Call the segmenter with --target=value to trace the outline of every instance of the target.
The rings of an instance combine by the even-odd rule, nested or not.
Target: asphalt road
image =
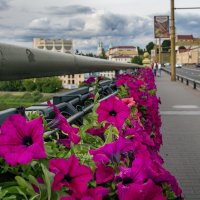
[[[200,68],[190,68],[186,66],[185,66],[181,68],[176,68],[176,73],[180,75],[182,75],[186,77],[188,77],[192,79],[194,79],[200,81]],[[165,68],[170,70],[170,67],[167,67]]]

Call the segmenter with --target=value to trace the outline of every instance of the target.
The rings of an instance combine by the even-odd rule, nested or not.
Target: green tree
[[[0,82],[0,90],[3,91],[24,91],[25,89],[22,83],[22,80],[15,80],[13,81],[4,81]]]
[[[25,79],[27,80],[23,80],[23,82],[22,82],[24,87],[26,90],[27,91],[32,91],[36,90],[36,85],[34,81],[34,79]]]
[[[143,60],[142,56],[136,56],[132,58],[131,63],[133,63],[137,64],[142,65],[142,58]]]
[[[144,50],[139,47],[137,47],[138,55],[143,55],[144,54]]]
[[[40,78],[36,79],[35,84],[36,82],[36,87],[39,92],[50,93],[52,93],[58,91],[62,86],[62,81],[57,77],[48,77],[46,78]]]
[[[146,49],[149,54],[151,54],[151,50],[154,49],[155,44],[153,42],[149,42],[146,46]]]
[[[95,57],[96,56],[92,53],[86,53],[85,56],[91,57]]]
[[[100,58],[105,59],[107,58],[105,52],[104,48],[102,48],[102,55],[101,53]]]
[[[180,45],[179,50],[182,49],[186,49],[186,47],[185,46],[181,46]]]
[[[170,40],[164,40],[162,43],[162,51],[164,52],[168,52],[169,51],[171,47],[171,44]]]

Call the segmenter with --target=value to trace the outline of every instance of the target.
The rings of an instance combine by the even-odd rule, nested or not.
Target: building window
[[[72,78],[74,78],[74,74],[73,73]]]
[[[68,80],[68,84],[71,84],[70,80]]]
[[[81,78],[81,75],[79,75],[79,78]]]
[[[70,78],[70,75],[68,75],[68,78]]]
[[[72,80],[72,84],[75,84],[75,82],[76,81]]]

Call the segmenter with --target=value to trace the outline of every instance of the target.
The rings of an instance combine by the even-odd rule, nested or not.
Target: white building
[[[115,47],[109,48],[108,52],[109,60],[120,62],[126,62],[124,63],[131,62],[132,58],[138,55],[138,52],[136,47],[132,46],[117,46]]]
[[[54,51],[64,53],[73,53],[73,42],[72,40],[58,39],[50,39],[34,38],[33,41],[33,47],[45,50]],[[73,75],[66,75],[60,76],[58,77],[62,80],[62,84],[63,88],[67,88],[71,89],[78,88],[79,84],[84,81],[84,74],[75,74]]]
[[[38,38],[34,38],[33,41],[33,47],[35,48],[39,48],[39,49],[55,51],[65,53],[73,53],[73,42],[72,40],[58,39],[46,39]]]
[[[111,41],[109,47],[109,48],[107,52],[106,51],[106,56],[107,56],[109,60],[117,62],[127,63],[131,63],[131,59],[135,56],[139,55],[138,54],[137,48],[133,46],[117,46],[113,47]],[[100,75],[109,78],[114,78],[115,76],[115,72],[113,71],[110,71],[106,72],[100,72]]]

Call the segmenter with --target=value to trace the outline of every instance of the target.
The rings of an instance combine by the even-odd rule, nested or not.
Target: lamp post
[[[171,48],[171,81],[176,81],[176,66],[175,68],[176,60],[175,44],[175,22],[174,7],[174,0],[171,0],[171,21],[170,32]]]

